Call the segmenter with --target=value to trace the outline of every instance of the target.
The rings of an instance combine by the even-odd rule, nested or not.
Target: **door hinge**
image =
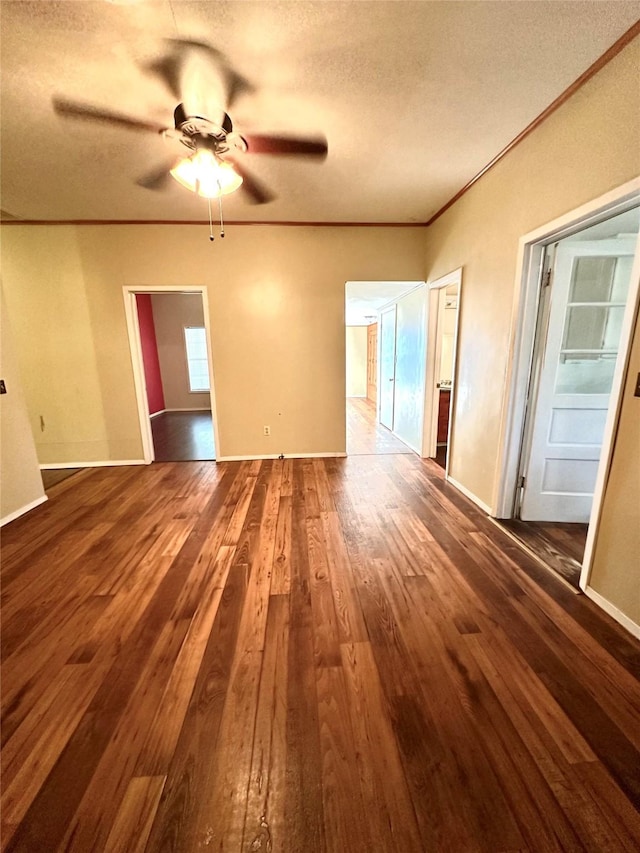
[[[518,482],[518,487],[519,489],[523,489],[525,485],[525,476],[523,475],[519,477]]]
[[[543,277],[542,284],[542,288],[546,288],[547,286],[548,288],[551,283],[552,273],[552,268],[549,268],[545,273]]]

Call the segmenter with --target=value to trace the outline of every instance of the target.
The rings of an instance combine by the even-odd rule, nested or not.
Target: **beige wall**
[[[604,501],[590,582],[590,586],[640,627],[640,528],[640,398],[633,396],[637,378],[640,371],[640,327],[636,329],[622,403],[621,413],[610,474],[606,487]]]
[[[493,504],[499,440],[508,359],[509,339],[519,237],[640,174],[640,90],[637,84],[637,70],[640,59],[640,42],[638,38],[481,179],[427,231],[426,248],[427,277],[434,280],[459,267],[463,267],[455,422],[450,453],[450,474],[486,504]]]
[[[508,361],[509,338],[519,237],[640,175],[640,90],[637,84],[637,69],[640,62],[640,39],[635,39],[629,46],[486,175],[427,231],[427,276],[433,280],[462,265],[463,277],[455,424],[451,452],[451,475],[483,501],[491,505],[495,495],[500,426]],[[640,620],[640,570],[638,532],[640,525],[640,487],[638,479],[638,400],[629,399],[628,389],[614,454],[612,474],[607,488],[591,586],[637,624]],[[636,372],[640,344],[635,340]]]
[[[367,326],[346,326],[346,397],[366,397],[367,391]]]
[[[100,305],[90,304],[77,237],[73,228],[34,229],[2,227],[2,266],[8,316],[13,333],[32,431],[40,463],[52,463],[114,459],[106,426],[94,323],[107,326],[108,318],[101,316]],[[105,347],[110,350],[114,340],[106,340]]]
[[[57,461],[78,460],[79,444],[84,448],[84,462],[99,458],[136,459],[142,454],[122,291],[124,285],[204,284],[208,291],[218,418],[220,456],[345,452],[345,360],[344,289],[346,280],[414,280],[423,278],[424,228],[230,226],[225,241],[210,244],[205,226],[3,226],[2,252],[6,259],[5,287],[20,363],[29,366],[25,387],[30,414],[43,411],[49,424],[62,432],[69,446],[57,445]],[[50,346],[35,370],[32,344],[44,331],[50,332]],[[68,346],[86,353],[85,377],[79,382]],[[59,385],[65,404],[58,411],[56,393],[50,388]],[[263,424],[271,425],[271,437],[263,436]],[[100,441],[102,458],[92,452]],[[74,383],[78,394],[69,393],[69,383]]]
[[[211,398],[209,393],[194,393],[189,391],[189,381],[185,347],[184,326],[204,326],[204,316],[201,294],[168,294],[153,294],[151,298],[165,405],[167,410],[192,409],[211,409]]]
[[[45,499],[43,485],[28,417],[20,377],[14,355],[12,337],[2,293],[0,308],[0,375],[4,380],[8,392],[0,397],[0,474],[1,478],[0,497],[0,520],[7,521]]]

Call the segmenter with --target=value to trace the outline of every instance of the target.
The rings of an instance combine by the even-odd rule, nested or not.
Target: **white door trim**
[[[135,296],[139,294],[201,293],[202,300],[209,367],[211,408],[213,425],[214,455],[218,459],[218,425],[214,384],[214,375],[209,318],[208,294],[206,286],[192,285],[158,286],[124,285],[123,294],[133,373],[144,461],[147,465],[154,461],[154,453],[149,410],[146,391],[138,315]]]
[[[640,178],[636,178],[521,237],[519,244],[509,350],[508,372],[504,395],[495,488],[492,503],[492,517],[511,518],[513,514],[532,360],[542,260],[545,246],[637,205],[640,201]],[[609,410],[606,423],[580,583],[583,590],[588,583],[605,485],[611,461],[615,428],[618,420],[624,379],[628,365],[632,331],[637,313],[640,294],[640,278],[639,253],[637,248],[622,329],[618,359],[612,387]]]
[[[426,458],[434,458],[434,449],[437,445],[437,424],[438,412],[434,402],[438,378],[436,374],[439,361],[436,357],[436,345],[438,313],[439,290],[454,284],[458,286],[458,303],[453,348],[453,379],[451,392],[447,444],[449,449],[451,442],[456,391],[457,358],[459,334],[463,268],[459,267],[445,275],[427,283],[425,367],[425,393],[423,419],[423,439],[421,457]],[[445,478],[449,480],[450,453],[447,452]]]

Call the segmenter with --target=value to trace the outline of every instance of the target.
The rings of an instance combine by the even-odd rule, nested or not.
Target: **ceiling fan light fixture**
[[[235,171],[231,165],[216,158],[212,151],[203,148],[198,150],[191,156],[180,161],[170,172],[173,178],[186,188],[208,199],[215,198],[232,193],[240,187],[243,181],[242,177]]]

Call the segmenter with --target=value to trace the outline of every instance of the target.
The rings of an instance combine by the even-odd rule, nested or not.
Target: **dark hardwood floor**
[[[346,401],[347,415],[347,455],[390,454],[400,453],[409,454],[414,452],[388,429],[381,425],[377,420],[376,405],[366,398],[348,397]]]
[[[437,464],[443,469],[446,469],[448,446],[445,444],[437,444],[436,455],[433,461]]]
[[[588,524],[579,524],[555,522],[542,522],[522,521],[518,519],[510,519],[497,522],[518,539],[550,568],[556,572],[576,589],[579,589],[579,581],[584,553],[588,528]]]
[[[83,469],[77,468],[66,469],[60,468],[54,469],[41,469],[41,474],[44,487],[47,493],[52,487],[65,480],[82,470]]]
[[[441,468],[412,454],[327,459],[224,463],[200,462],[86,470],[58,487],[50,501],[3,529],[2,842],[6,851],[242,851],[246,853],[352,853],[638,851],[640,841],[640,644],[585,597],[573,595],[444,480]]]
[[[161,413],[151,418],[152,435],[156,462],[185,461],[206,461],[215,459],[212,416],[211,411],[178,412],[178,411]]]

